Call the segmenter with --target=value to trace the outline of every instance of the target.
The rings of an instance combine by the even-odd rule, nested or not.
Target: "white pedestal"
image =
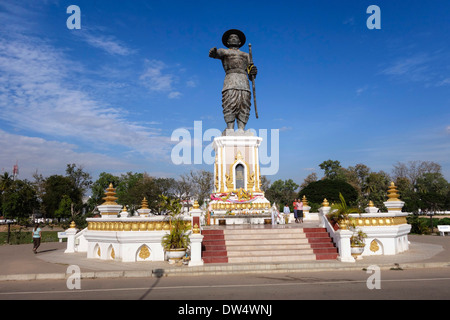
[[[201,255],[201,251],[202,251],[201,247],[203,238],[204,236],[200,234],[194,234],[194,233],[190,235],[191,257],[188,265],[191,266],[201,266],[203,265],[203,261]]]
[[[74,253],[75,251],[75,235],[77,234],[78,230],[77,228],[70,228],[66,230],[65,231],[65,232],[67,236],[67,246],[65,252],[66,253]]]

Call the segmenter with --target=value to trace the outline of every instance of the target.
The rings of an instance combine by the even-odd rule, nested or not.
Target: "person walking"
[[[41,238],[41,230],[39,226],[39,223],[37,223],[34,228],[32,232],[33,242],[33,251],[36,255],[38,247],[40,246]]]

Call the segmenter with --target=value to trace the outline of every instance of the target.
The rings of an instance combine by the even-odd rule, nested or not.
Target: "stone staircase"
[[[205,263],[258,263],[281,262],[306,261],[337,259],[337,250],[328,234],[324,228],[293,228],[238,228],[208,229],[201,230],[204,237],[202,245],[202,258]]]

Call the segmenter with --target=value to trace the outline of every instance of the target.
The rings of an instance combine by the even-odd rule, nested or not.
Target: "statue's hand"
[[[217,56],[217,48],[215,47],[213,48],[211,48],[209,52],[209,57],[214,58],[218,57]]]
[[[256,78],[257,73],[258,71],[257,72],[257,67],[253,65],[249,67],[249,71],[248,72],[250,80],[252,77],[255,78]]]

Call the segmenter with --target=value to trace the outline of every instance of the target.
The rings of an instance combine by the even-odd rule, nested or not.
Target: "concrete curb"
[[[176,268],[145,270],[109,271],[81,272],[80,279],[122,278],[139,278],[177,276],[225,275],[234,274],[282,273],[301,272],[352,271],[361,271],[368,267],[368,264],[357,263],[353,264],[331,263],[318,263],[306,265],[301,263],[289,263],[285,264],[242,265],[234,264],[236,265],[206,266],[187,268]],[[36,274],[24,274],[0,275],[0,281],[21,281],[44,280],[65,280],[73,274],[59,273],[38,273]],[[375,264],[382,270],[388,270],[396,268],[403,270],[427,268],[446,268],[450,267],[450,262],[432,262],[428,263],[418,262],[420,263],[388,264]]]

